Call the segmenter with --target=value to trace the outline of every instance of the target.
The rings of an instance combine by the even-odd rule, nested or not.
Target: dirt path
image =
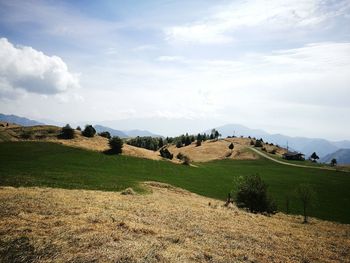
[[[307,168],[315,169],[328,170],[335,170],[335,169],[328,167],[320,167],[312,166],[302,165],[290,163],[275,159],[276,158],[271,157],[268,155],[252,147],[250,147],[251,150],[255,152],[261,156],[277,163],[284,164],[282,165],[287,165],[296,167]]]

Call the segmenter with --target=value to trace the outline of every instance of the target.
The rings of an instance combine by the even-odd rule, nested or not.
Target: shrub
[[[177,148],[181,148],[183,145],[181,141],[177,141],[176,146]]]
[[[82,133],[83,136],[88,137],[94,137],[94,136],[96,133],[96,131],[92,125],[86,125],[84,131]]]
[[[183,163],[181,164],[188,165],[190,164],[190,158],[188,156],[184,155],[182,159]]]
[[[177,159],[182,160],[184,156],[181,152],[179,152],[176,157]]]
[[[252,175],[244,178],[240,184],[238,185],[238,189],[236,195],[236,202],[238,207],[248,208],[250,212],[259,213],[264,212],[271,213],[275,213],[277,209],[275,204],[272,199],[269,198],[267,192],[267,186],[261,178],[260,176],[256,175]]]
[[[74,137],[74,131],[68,123],[67,125],[62,128],[60,134],[59,133],[58,138],[63,139],[73,139]]]
[[[81,127],[79,126],[77,126],[76,130],[77,130],[81,131]]]
[[[250,145],[255,145],[254,141],[252,139],[250,142]]]
[[[109,132],[107,131],[103,131],[105,132],[102,132],[98,134],[99,136],[104,137],[110,139],[111,139],[111,136]]]
[[[256,140],[255,145],[254,143],[254,147],[262,147],[263,145],[262,144],[262,140]]]
[[[121,139],[117,136],[113,137],[109,140],[109,142],[110,149],[109,153],[118,154],[122,153],[123,142],[122,139]]]
[[[24,139],[31,139],[33,135],[33,132],[30,130],[23,130],[20,135],[21,138]]]
[[[277,150],[276,152],[276,149],[274,149],[269,152],[272,154],[276,154]]]
[[[227,147],[231,150],[235,149],[234,148],[234,144],[232,143]]]
[[[266,151],[268,150],[264,147],[262,147],[262,151],[268,152]]]
[[[167,148],[163,149],[165,148],[161,148],[160,151],[160,155],[164,158],[169,159],[173,159],[173,154],[171,154],[169,150]]]
[[[200,147],[202,143],[201,139],[199,140],[197,139],[196,144],[197,148],[199,145]]]

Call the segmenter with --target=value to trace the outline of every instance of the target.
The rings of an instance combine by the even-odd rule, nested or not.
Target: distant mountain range
[[[325,139],[314,138],[298,137],[292,137],[280,134],[270,134],[262,130],[256,129],[251,129],[241,125],[237,124],[230,124],[222,126],[216,128],[222,135],[223,137],[235,135],[236,136],[249,136],[259,138],[261,138],[265,141],[272,143],[277,144],[283,147],[287,147],[287,143],[289,148],[304,153],[308,158],[315,151],[321,158],[327,155],[335,152],[341,149],[350,149],[350,141],[345,140],[343,141],[332,142]]]
[[[113,129],[105,126],[99,125],[94,125],[94,127],[97,133],[99,133],[105,131],[109,132],[111,136],[119,136],[121,138],[125,138],[130,137],[127,134],[120,130]]]
[[[340,149],[333,153],[327,155],[320,159],[320,162],[329,163],[330,163],[333,158],[334,158],[337,160],[337,164],[341,164],[339,165],[346,164],[350,164],[350,149]]]
[[[27,126],[42,125],[45,124],[34,120],[33,120],[22,117],[21,117],[14,115],[9,115],[1,114],[0,112],[0,121],[11,123],[20,124],[18,125]]]

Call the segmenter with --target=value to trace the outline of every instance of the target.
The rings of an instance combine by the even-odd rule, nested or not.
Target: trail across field
[[[326,170],[330,170],[334,171],[336,169],[329,167],[320,167],[314,166],[302,165],[291,163],[285,162],[274,158],[258,150],[253,147],[250,147],[250,149],[258,154],[263,157],[272,161],[280,164],[292,166],[296,167],[307,168],[317,169]]]

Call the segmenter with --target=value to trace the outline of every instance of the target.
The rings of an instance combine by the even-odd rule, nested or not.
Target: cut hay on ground
[[[182,262],[335,262],[350,262],[350,226],[312,219],[310,224],[302,224],[302,218],[280,214],[271,217],[246,213],[234,207],[225,209],[219,201],[199,196],[164,184],[152,183],[147,185],[153,193],[145,195],[122,195],[118,193],[110,192],[40,188],[18,188],[4,187],[0,189],[0,262]]]

